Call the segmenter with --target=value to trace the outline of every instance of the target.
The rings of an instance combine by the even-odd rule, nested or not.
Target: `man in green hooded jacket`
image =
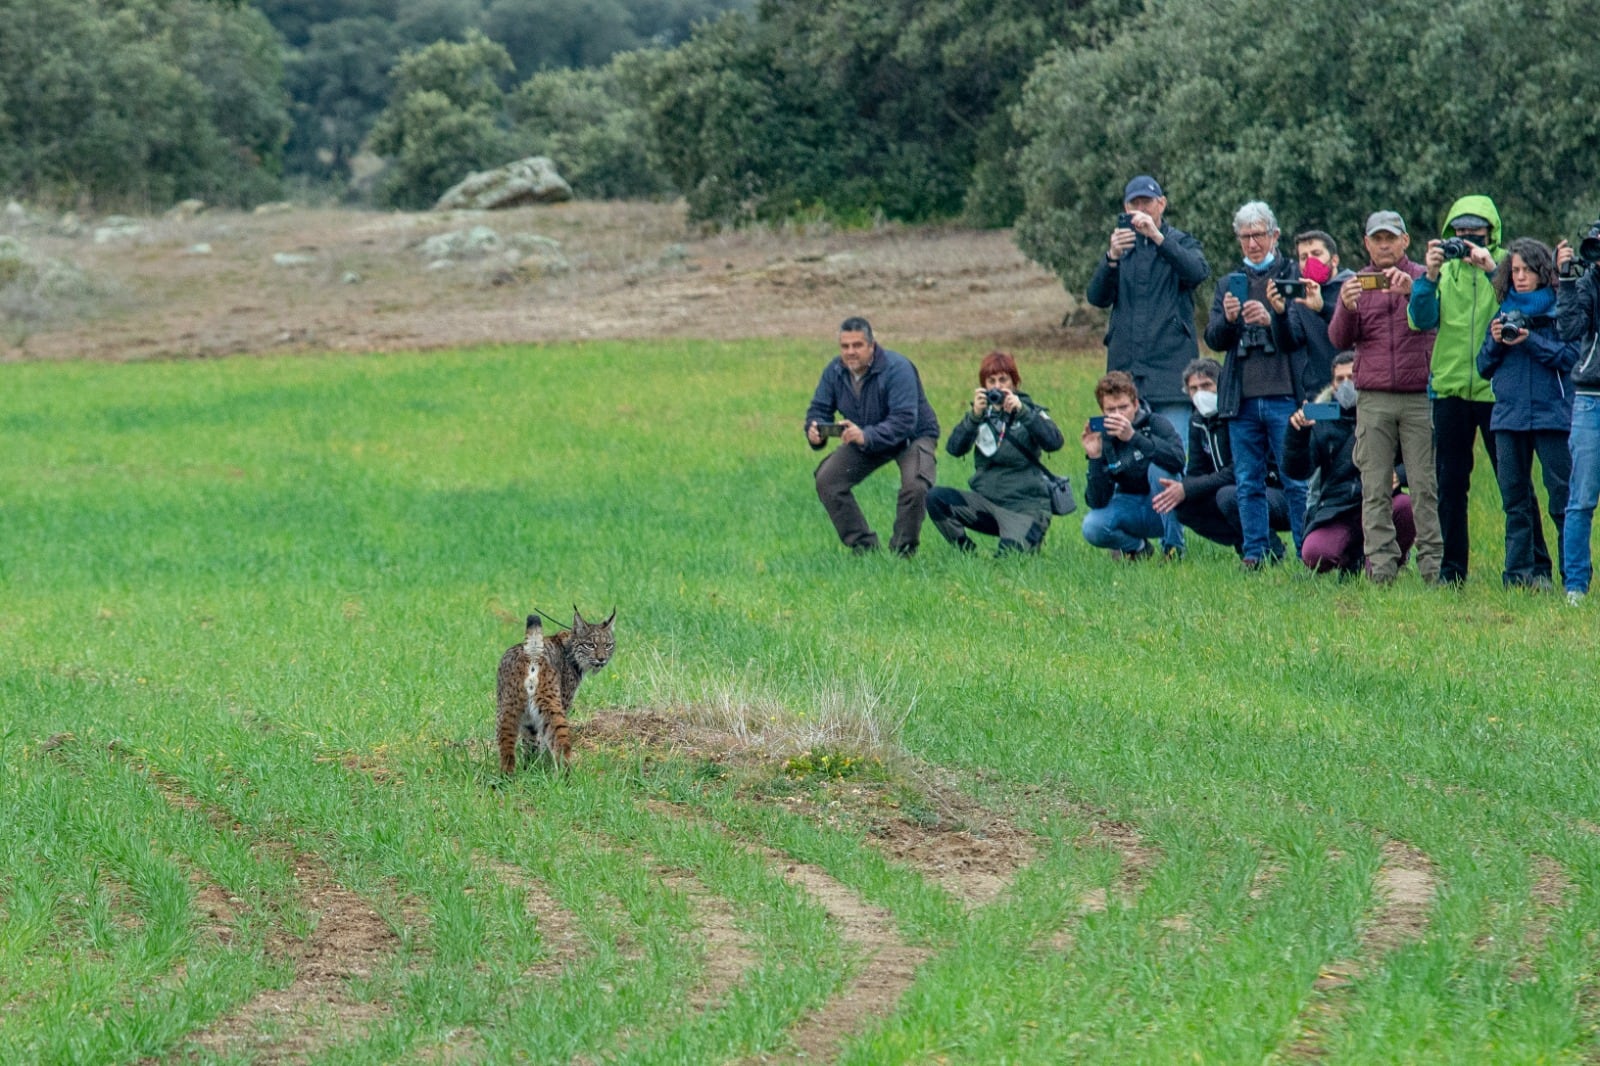
[[[1476,372],[1476,358],[1499,307],[1491,277],[1503,256],[1501,220],[1494,202],[1486,195],[1467,195],[1456,200],[1444,217],[1441,239],[1430,241],[1424,261],[1426,274],[1414,284],[1409,306],[1412,329],[1437,329],[1430,365],[1430,374],[1440,530],[1443,542],[1440,581],[1457,585],[1466,579],[1469,561],[1468,499],[1477,438],[1481,436],[1492,467],[1497,458],[1490,422],[1494,401],[1491,385]],[[1541,562],[1549,557],[1540,532],[1534,552]]]

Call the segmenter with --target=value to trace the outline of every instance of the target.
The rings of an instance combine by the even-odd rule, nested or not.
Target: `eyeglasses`
[[[1259,232],[1239,233],[1235,234],[1241,244],[1263,243],[1268,241],[1272,234],[1272,231],[1257,231]]]

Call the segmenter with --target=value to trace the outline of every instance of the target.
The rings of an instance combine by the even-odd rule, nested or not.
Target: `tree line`
[[[1489,192],[1502,205],[1510,233],[1569,234],[1594,215],[1590,157],[1600,138],[1600,69],[1581,44],[1600,32],[1600,7],[1585,0],[1399,0],[1363,9],[1254,0],[968,0],[489,0],[32,0],[0,0],[0,190],[160,201],[188,195],[242,203],[274,193],[287,180],[338,184],[364,146],[390,161],[373,197],[382,204],[422,207],[467,171],[526,155],[547,153],[584,197],[683,195],[695,220],[724,224],[818,214],[847,222],[960,218],[978,225],[1015,225],[1020,247],[1077,287],[1102,249],[1123,181],[1136,172],[1156,173],[1169,193],[1171,220],[1225,251],[1232,210],[1248,198],[1270,202],[1287,228],[1320,228],[1351,239],[1368,210],[1393,207],[1430,233],[1446,203],[1465,191]]]

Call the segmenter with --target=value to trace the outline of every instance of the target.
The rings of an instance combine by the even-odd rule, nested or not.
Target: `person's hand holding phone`
[[[1118,227],[1111,232],[1107,255],[1109,259],[1115,261],[1120,259],[1121,255],[1135,244],[1137,234],[1131,229]]]
[[[1412,288],[1412,279],[1410,275],[1396,266],[1386,268],[1382,273],[1388,280],[1386,288],[1408,298]]]
[[[1091,419],[1085,423],[1085,427],[1081,438],[1081,442],[1087,458],[1092,459],[1100,458],[1103,450],[1102,430],[1095,425],[1095,420]]]
[[[840,423],[844,428],[840,435],[841,443],[862,446],[866,444],[863,429],[847,419],[842,419]]]
[[[1241,306],[1241,316],[1246,324],[1260,326],[1270,326],[1272,321],[1271,314],[1265,305],[1260,300],[1248,300]]]

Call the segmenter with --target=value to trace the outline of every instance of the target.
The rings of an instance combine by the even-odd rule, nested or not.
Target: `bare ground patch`
[[[1326,1035],[1350,1009],[1351,986],[1379,963],[1384,955],[1423,936],[1427,928],[1428,914],[1437,894],[1437,880],[1432,861],[1417,848],[1392,840],[1384,842],[1380,866],[1374,877],[1374,904],[1363,929],[1356,955],[1324,965],[1313,986],[1315,995],[1300,1018],[1299,1035],[1289,1051],[1292,1058],[1317,1059],[1327,1054]]]
[[[928,950],[905,944],[899,937],[890,912],[870,904],[819,867],[793,861],[778,853],[768,852],[773,862],[781,866],[784,878],[814,897],[840,926],[844,937],[866,960],[865,967],[821,1008],[809,1014],[787,1032],[794,1052],[763,1055],[751,1062],[811,1062],[831,1060],[843,1040],[865,1029],[871,1021],[891,1013],[915,977],[917,969],[929,956]]]
[[[105,243],[36,230],[20,235],[45,254],[72,262],[122,295],[94,316],[40,324],[33,333],[0,333],[0,359],[141,359],[300,351],[375,351],[595,339],[687,337],[716,339],[824,335],[847,313],[866,313],[885,335],[897,340],[972,339],[976,345],[1062,349],[1094,346],[1096,329],[1060,325],[1075,304],[1053,275],[1021,256],[1009,232],[891,225],[843,232],[824,225],[753,228],[709,235],[687,224],[682,204],[577,202],[498,212],[402,213],[306,208],[266,215],[211,210],[189,219],[147,219],[139,236]],[[559,245],[559,264],[534,255],[509,263],[508,249],[436,268],[418,246],[430,235],[488,225],[506,242],[548,237]]]
[[[971,907],[991,903],[1038,853],[1038,838],[960,790],[951,776],[897,758],[893,769],[897,785],[848,779],[813,782],[807,787],[776,796],[768,785],[783,774],[783,755],[763,738],[744,736],[656,712],[602,712],[573,726],[576,750],[608,748],[643,752],[656,757],[676,757],[718,765],[744,775],[743,792],[758,801],[780,803],[785,809],[830,825],[863,830],[867,842],[890,858],[912,868]]]
[[[277,928],[267,938],[267,954],[292,966],[295,976],[285,988],[263,990],[243,1005],[187,1038],[190,1055],[196,1050],[222,1054],[247,1053],[255,1063],[303,1062],[330,1043],[361,1031],[390,1011],[386,1004],[361,1001],[351,994],[349,981],[366,978],[400,946],[397,935],[365,899],[342,885],[322,860],[277,841],[261,841],[251,847],[280,856],[292,866],[298,905],[316,920],[314,929],[302,939]],[[237,832],[234,820],[227,812],[206,805],[160,771],[126,755],[120,745],[112,745],[113,753],[129,759],[174,809],[201,814],[223,833]],[[228,895],[221,886],[198,880],[196,905],[203,916],[202,929],[223,943],[232,938],[240,901]]]

